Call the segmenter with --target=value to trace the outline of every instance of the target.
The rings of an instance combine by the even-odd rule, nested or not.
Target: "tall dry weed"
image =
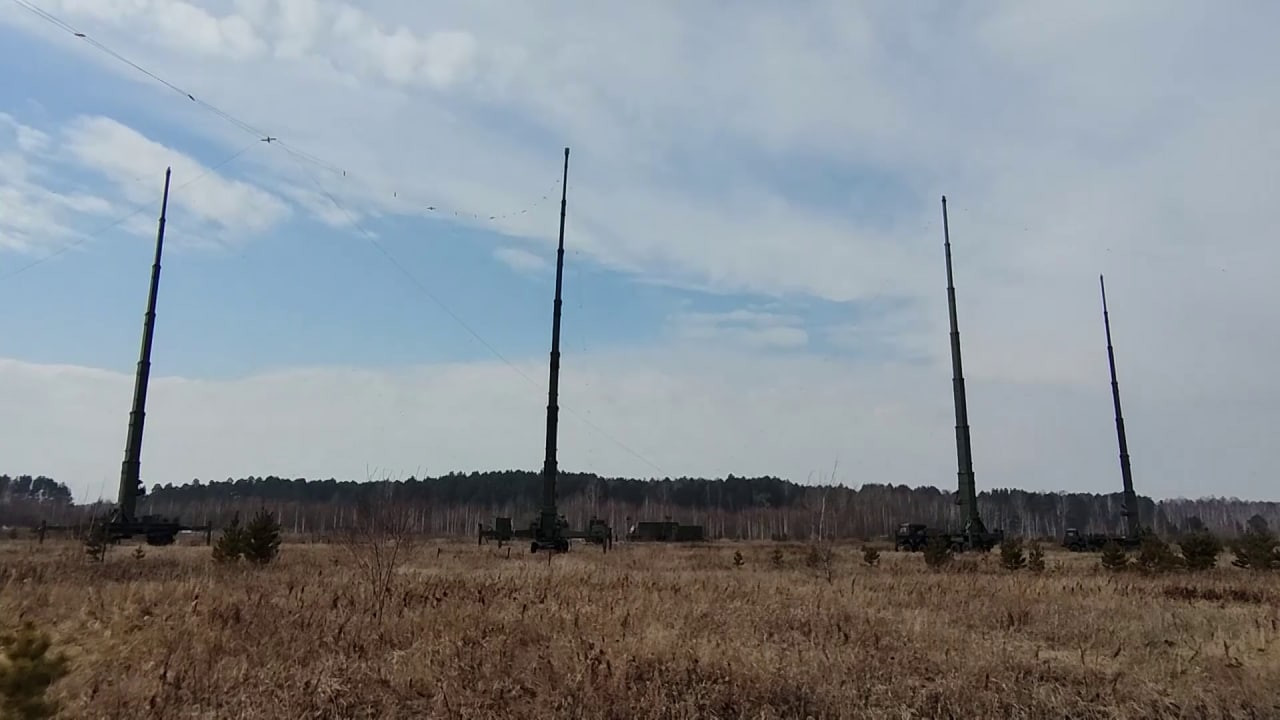
[[[608,554],[575,550],[551,559],[457,543],[400,545],[390,576],[340,542],[329,545],[289,544],[276,563],[255,569],[214,564],[206,547],[150,548],[143,563],[118,552],[93,565],[48,543],[36,554],[0,547],[0,617],[24,617],[64,638],[75,665],[49,692],[69,717],[386,718],[956,717],[1221,718],[1274,716],[1275,682],[1280,675],[1280,586],[1274,574],[1226,568],[1173,576],[1098,573],[1095,558],[1048,551],[1058,571],[1046,574],[1008,573],[994,557],[968,558],[969,570],[933,572],[915,554],[883,552],[875,572],[863,565],[856,548],[837,548],[831,563],[838,583],[803,568],[804,545],[738,544],[688,548],[621,544]],[[386,577],[394,578],[374,613],[369,589]],[[776,568],[769,558],[779,549],[792,560]],[[732,567],[735,550],[747,558],[743,568]]]

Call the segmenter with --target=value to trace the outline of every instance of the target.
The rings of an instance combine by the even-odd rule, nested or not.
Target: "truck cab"
[[[895,534],[895,550],[921,551],[928,541],[928,527],[922,523],[901,523]]]

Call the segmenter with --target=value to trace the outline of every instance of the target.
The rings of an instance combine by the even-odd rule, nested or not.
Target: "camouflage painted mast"
[[[130,414],[124,459],[122,463],[117,505],[117,520],[125,524],[136,522],[136,499],[146,493],[140,478],[140,462],[145,415],[145,406],[149,380],[151,350],[153,343],[156,304],[163,246],[171,172],[167,167],[155,250],[145,314],[139,360],[137,364],[133,401]]]
[[[144,320],[139,360],[136,369],[134,393],[129,419],[124,458],[122,463],[116,506],[105,519],[93,518],[89,528],[90,532],[103,531],[109,542],[141,535],[149,545],[171,545],[179,532],[186,530],[204,530],[207,544],[210,540],[211,525],[195,526],[184,526],[174,519],[151,515],[141,516],[137,515],[137,499],[145,493],[140,476],[140,463],[154,326],[171,175],[171,168],[166,168],[163,194]],[[84,530],[78,526],[59,526],[42,521],[36,529],[39,538],[42,542],[48,530]]]
[[[1067,527],[1064,531],[1062,546],[1074,552],[1099,551],[1111,543],[1126,549],[1139,547],[1144,530],[1141,524],[1139,506],[1134,488],[1127,442],[1122,414],[1106,296],[1104,277],[1099,277],[1111,386],[1123,487],[1121,514],[1125,531],[1118,535],[1108,532],[1096,533],[1086,532],[1081,527]]]
[[[953,387],[958,475],[957,505],[961,506],[963,525],[959,531],[943,530],[918,522],[905,522],[900,524],[895,533],[895,550],[921,551],[930,543],[939,540],[955,553],[969,550],[988,551],[1004,539],[1003,529],[988,531],[978,511],[976,485],[973,467],[966,397],[962,366],[946,200],[943,195],[944,248],[947,278],[947,294],[950,329],[950,345],[953,373]]]
[[[1100,283],[1111,385],[1123,486],[1123,505],[1121,513],[1124,520],[1126,538],[1132,541],[1137,539],[1141,532],[1140,515],[1134,488],[1126,436],[1121,406],[1105,290],[1104,277],[1100,275]]]
[[[566,147],[564,151],[564,165],[562,177],[562,197],[560,210],[551,347],[549,362],[549,379],[546,424],[545,455],[543,469],[543,494],[539,525],[533,544],[533,549],[549,549],[562,552],[567,550],[568,540],[562,535],[556,499],[556,484],[558,472],[556,449],[558,426],[558,387],[560,356],[560,340],[564,251],[564,234],[567,204],[567,173],[570,149]]]
[[[137,500],[146,493],[140,475],[140,464],[153,341],[157,299],[167,213],[167,204],[170,186],[171,168],[166,168],[164,189],[146,307],[139,359],[136,372],[134,394],[129,420],[124,459],[121,468],[117,506],[106,524],[106,532],[110,540],[118,540],[141,535],[151,545],[167,545],[173,542],[179,532],[186,530],[201,530],[205,532],[206,544],[210,542],[211,525],[185,526],[176,519],[152,515],[139,516],[137,510]]]
[[[947,290],[950,330],[950,346],[953,371],[953,391],[956,423],[955,427],[958,469],[958,489],[957,504],[961,506],[964,519],[964,533],[971,537],[987,534],[987,530],[979,514],[976,501],[976,485],[973,467],[965,388],[962,369],[961,352],[952,264],[951,247],[949,240],[949,229],[945,195],[942,201],[944,227],[944,245],[947,279]]]
[[[568,552],[570,539],[577,538],[601,545],[607,551],[613,540],[612,530],[606,521],[593,516],[585,530],[572,530],[559,512],[556,499],[558,474],[556,451],[558,424],[558,386],[560,363],[560,339],[564,253],[564,235],[567,206],[567,170],[570,150],[567,146],[564,150],[564,160],[553,310],[552,341],[549,362],[549,375],[545,454],[542,472],[542,499],[539,515],[527,529],[514,529],[510,517],[497,517],[491,529],[481,523],[478,530],[478,540],[482,545],[487,538],[497,540],[499,545],[514,538],[529,538],[531,552],[546,550],[557,552]]]

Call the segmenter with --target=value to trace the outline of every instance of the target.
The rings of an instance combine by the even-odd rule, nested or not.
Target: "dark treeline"
[[[620,532],[629,520],[670,518],[704,525],[711,537],[754,539],[869,538],[889,535],[899,522],[910,521],[946,526],[958,520],[953,494],[933,487],[910,488],[904,485],[866,484],[856,489],[840,486],[806,486],[773,477],[686,478],[651,480],[600,477],[594,474],[562,473],[558,483],[561,510],[572,524],[581,528],[592,515],[603,517]],[[222,525],[238,512],[244,515],[263,507],[275,512],[288,531],[304,534],[322,534],[359,523],[362,503],[393,504],[411,513],[416,530],[427,535],[473,535],[479,522],[491,523],[494,516],[511,516],[519,526],[532,519],[540,503],[541,479],[537,472],[511,471],[452,473],[440,477],[374,482],[294,479],[270,476],[153,486],[140,503],[139,511],[180,517],[187,523]],[[1002,489],[980,493],[979,506],[987,525],[1022,535],[1057,537],[1069,526],[1088,532],[1121,532],[1120,494],[1055,493]],[[1222,535],[1236,535],[1255,514],[1280,527],[1280,503],[1218,498],[1156,501],[1140,498],[1142,518],[1162,534],[1174,535],[1201,524]],[[17,484],[10,480],[8,495],[0,491],[0,523],[25,524],[43,518],[69,523],[89,508],[72,508],[66,487],[45,478]],[[5,502],[5,497],[24,499],[24,503]]]
[[[67,518],[72,507],[72,494],[67,486],[46,476],[20,475],[16,476],[0,475],[0,525],[32,525],[45,515],[57,516],[59,523]]]
[[[72,501],[72,495],[67,486],[48,477],[42,475],[38,476],[24,475],[14,476],[0,475],[0,502],[25,501],[46,501],[68,503]]]
[[[814,537],[865,538],[889,535],[898,523],[909,520],[945,526],[957,518],[954,494],[931,487],[910,488],[904,485],[866,484],[857,489],[840,486],[807,486],[773,477],[684,478],[652,480],[601,477],[593,474],[562,473],[557,484],[562,512],[579,528],[595,513],[620,530],[629,520],[670,518],[706,526],[711,537],[763,539],[773,537],[808,539]],[[474,534],[477,524],[505,514],[522,525],[535,514],[540,501],[541,476],[533,471],[450,473],[441,477],[373,482],[256,477],[214,482],[156,486],[145,503],[152,512],[181,515],[193,522],[220,522],[230,514],[263,506],[275,510],[288,529],[301,533],[321,533],[357,522],[357,507],[362,501],[391,502],[415,512],[417,530],[434,535]],[[1052,493],[1004,489],[980,493],[979,507],[988,525],[1020,534],[1055,537],[1071,526],[1090,532],[1121,532],[1120,494]],[[1142,517],[1163,534],[1178,534],[1196,521],[1225,536],[1239,533],[1254,514],[1280,526],[1280,503],[1220,499],[1155,501],[1142,497]]]

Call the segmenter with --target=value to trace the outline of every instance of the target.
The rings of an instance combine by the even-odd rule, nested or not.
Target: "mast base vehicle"
[[[155,515],[143,515],[131,520],[111,517],[106,524],[107,538],[112,542],[139,537],[143,537],[148,545],[163,546],[173,544],[181,532],[205,532],[207,545],[211,543],[211,525],[197,526],[184,525],[178,519]]]
[[[1004,540],[1004,533],[1003,529],[972,531],[952,531],[933,528],[921,523],[901,523],[895,534],[895,551],[921,552],[933,538],[941,536],[952,553],[969,551],[988,552]]]
[[[498,548],[517,539],[530,539],[530,552],[535,553],[541,550],[553,552],[569,552],[569,540],[574,539],[582,540],[588,543],[601,546],[605,552],[612,548],[614,537],[613,531],[605,520],[593,517],[589,522],[585,530],[571,530],[564,516],[559,516],[554,527],[550,533],[543,532],[539,520],[532,521],[527,528],[514,528],[511,517],[496,517],[493,526],[479,525],[478,544],[482,545],[489,540],[497,541]]]
[[[195,533],[199,532],[204,533],[207,546],[211,544],[212,525],[185,525],[177,519],[158,515],[145,515],[132,519],[122,519],[118,512],[114,512],[104,520],[92,520],[89,525],[51,525],[43,521],[32,530],[41,543],[49,531],[69,531],[78,537],[97,525],[105,528],[105,540],[112,544],[135,538],[142,538],[149,546],[166,546],[174,544],[178,535],[185,532]]]

